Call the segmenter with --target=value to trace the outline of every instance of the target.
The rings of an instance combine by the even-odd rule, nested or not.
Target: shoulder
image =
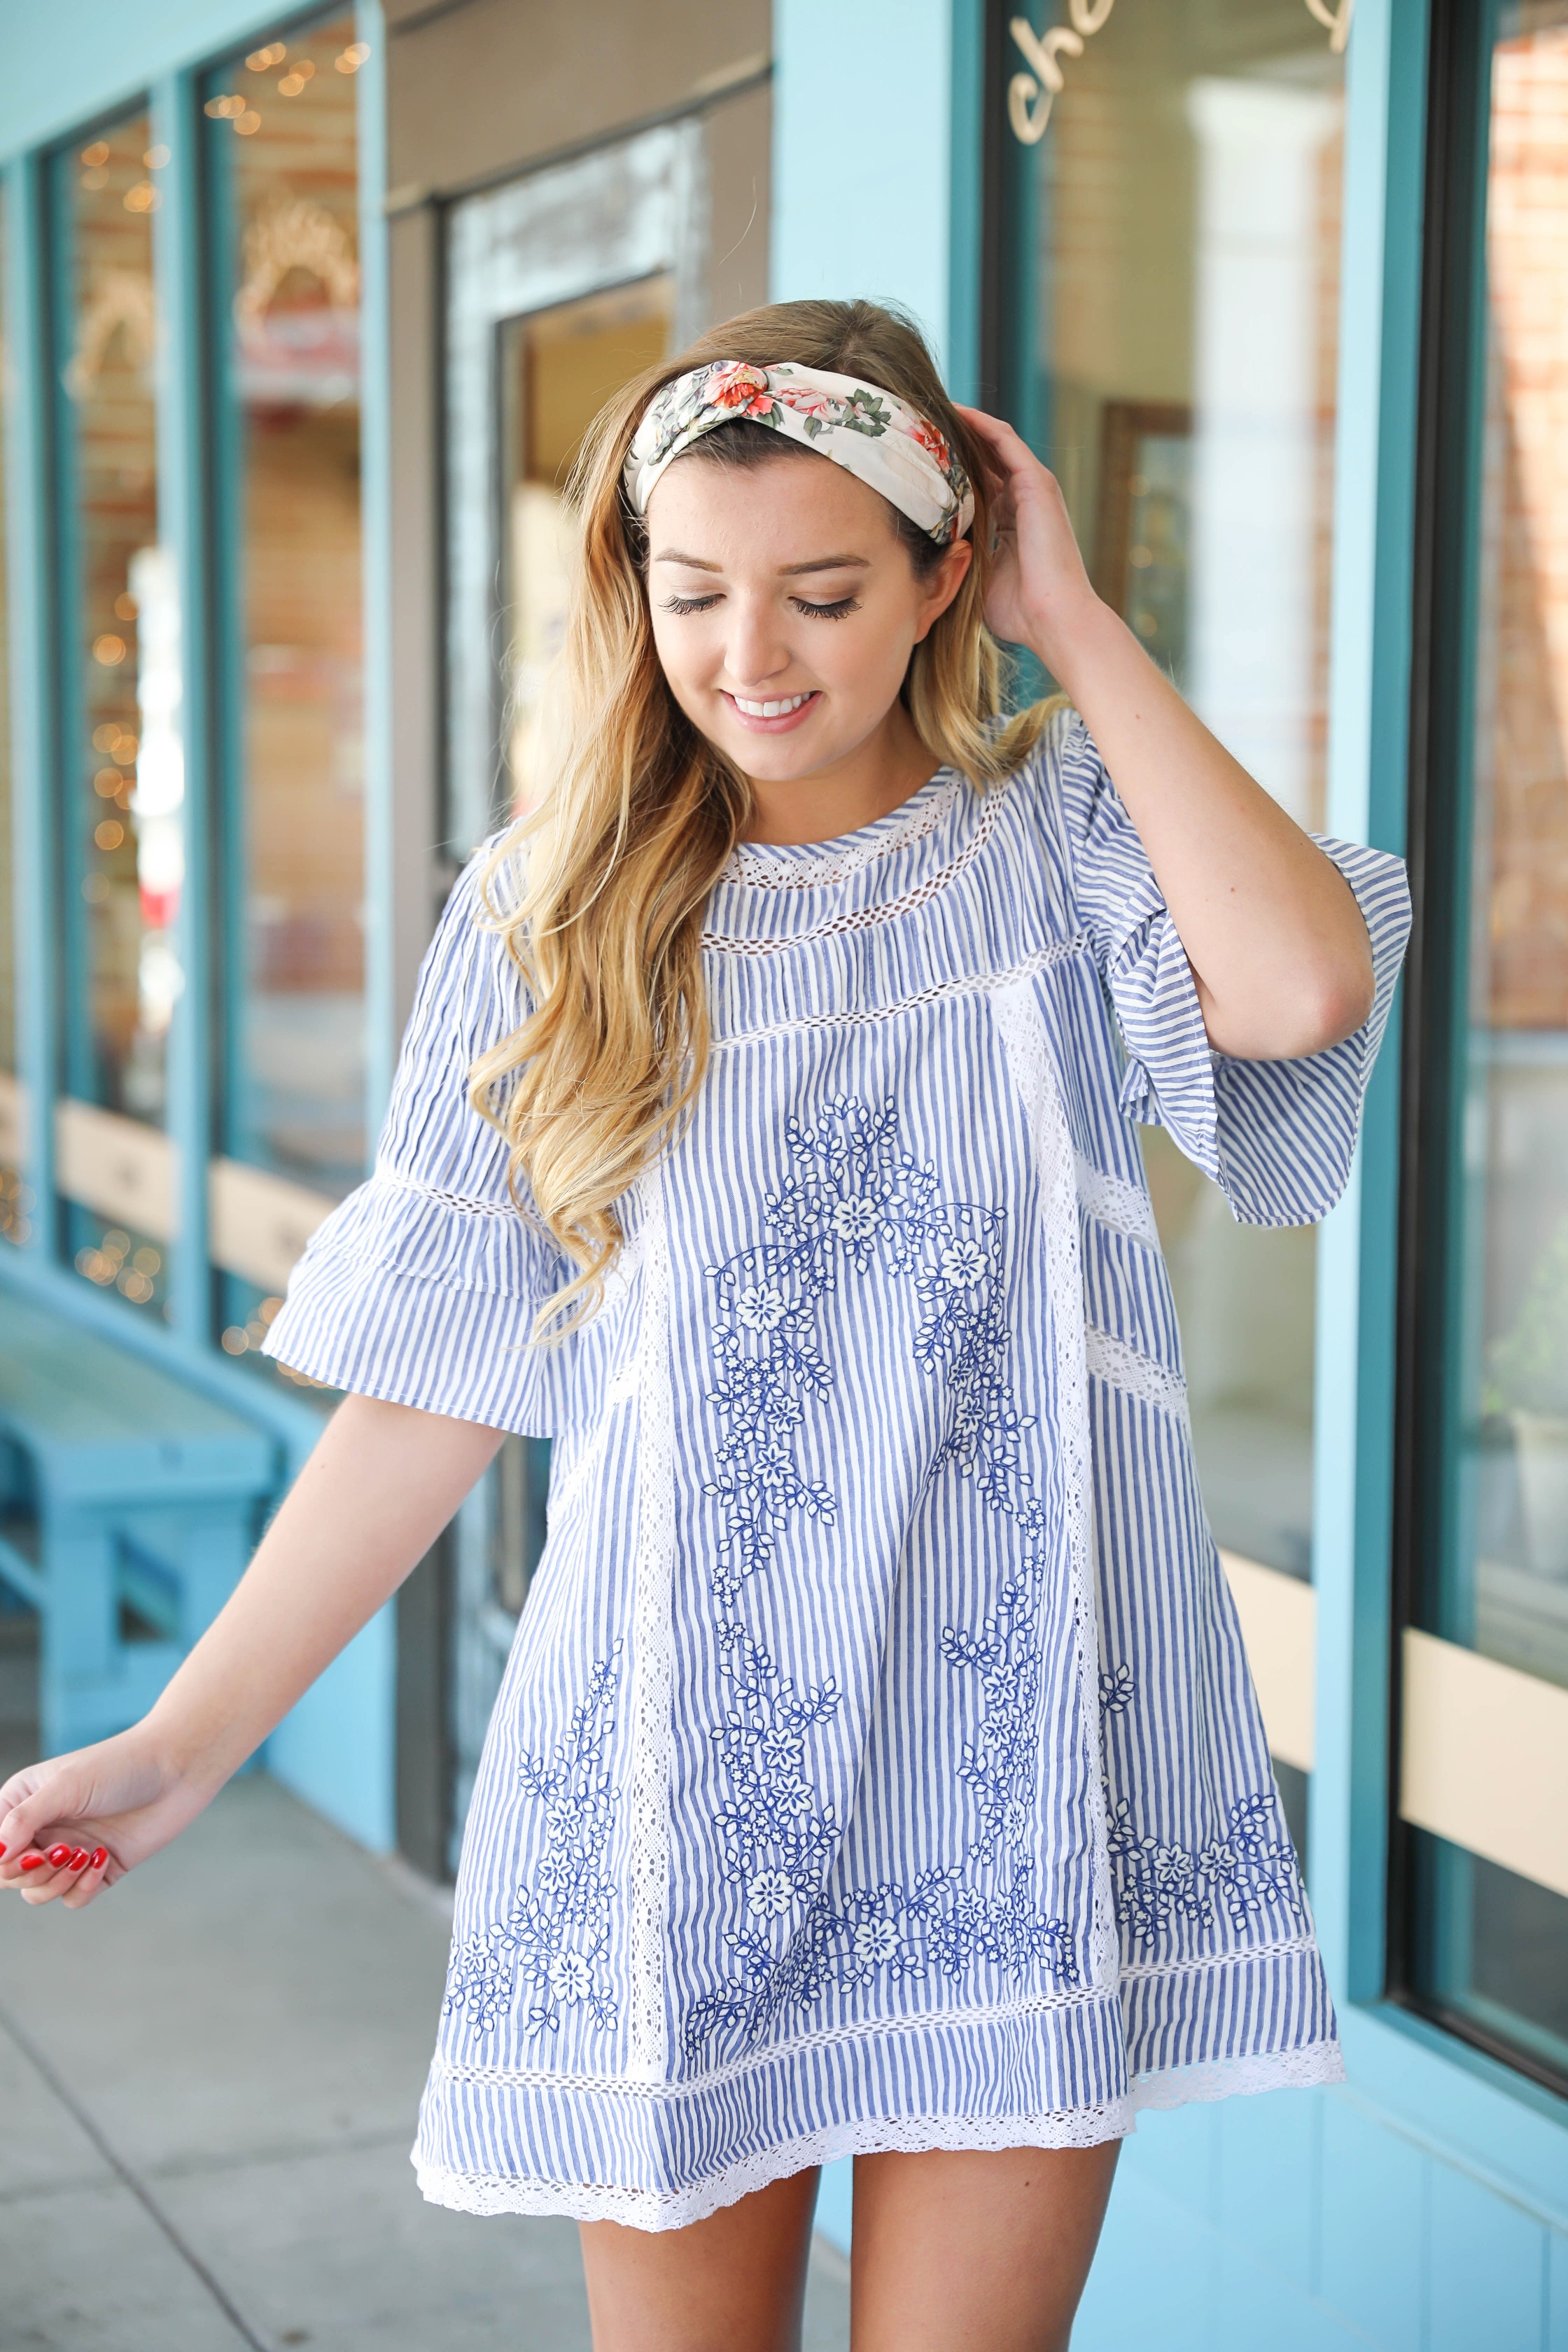
[[[482,842],[458,873],[443,907],[422,964],[411,1030],[434,1024],[460,1034],[475,1052],[521,1025],[530,1011],[517,947],[525,871],[514,828],[503,828]]]

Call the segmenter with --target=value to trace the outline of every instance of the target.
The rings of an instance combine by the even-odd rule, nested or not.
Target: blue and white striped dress
[[[315,1234],[268,1349],[330,1385],[554,1440],[548,1538],[488,1733],[462,1849],[448,1987],[414,2155],[426,2196],[453,2207],[682,2225],[785,2173],[856,2150],[1084,2146],[1126,2132],[1138,2107],[1338,2077],[1336,2030],[1229,1597],[1198,1494],[1175,1319],[1132,1120],[1163,1123],[1248,1223],[1297,1224],[1321,1217],[1345,1185],[1368,1072],[1388,1013],[1409,916],[1403,868],[1384,854],[1325,843],[1361,900],[1375,951],[1376,1007],[1362,1032],[1310,1060],[1250,1065],[1210,1051],[1188,966],[1143,849],[1079,719],[1064,713],[1009,782],[984,793],[943,770],[891,814],[828,844],[738,850],[711,898],[704,951],[716,1045],[688,1131],[625,1202],[628,1238],[597,1319],[553,1353],[524,1344],[537,1305],[568,1273],[541,1225],[508,1200],[503,1147],[466,1105],[468,1064],[522,1018],[517,982],[494,934],[475,926],[477,865],[457,888],[426,963],[375,1173]]]

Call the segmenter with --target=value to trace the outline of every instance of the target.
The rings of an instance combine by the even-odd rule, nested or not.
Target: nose
[[[794,656],[785,639],[777,608],[771,597],[735,598],[731,605],[731,626],[726,646],[725,666],[737,688],[750,696],[756,690],[777,683],[791,667]]]

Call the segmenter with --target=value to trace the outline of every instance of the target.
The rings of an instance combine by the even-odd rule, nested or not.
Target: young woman
[[[540,816],[479,855],[457,887],[426,961],[374,1175],[315,1235],[268,1344],[289,1365],[348,1393],[227,1607],[138,1727],[16,1776],[0,1792],[0,1876],[27,1901],[84,1906],[188,1822],[427,1549],[510,1429],[554,1438],[549,1535],[490,1727],[466,1828],[447,2000],[414,2156],[426,2196],[463,2210],[575,2215],[601,2352],[779,2352],[795,2342],[817,2165],[855,2154],[854,2329],[858,2352],[1032,2352],[1066,2344],[1123,2136],[1140,2106],[1336,2078],[1336,2031],[1228,1596],[1198,1496],[1174,1319],[1131,1121],[1162,1123],[1249,1223],[1310,1222],[1341,1192],[1408,920],[1402,870],[1383,855],[1306,836],[1209,735],[1089,586],[1056,483],[1004,423],[952,405],[915,331],[870,304],[793,303],[740,317],[635,385],[601,418],[580,471],[583,545],[552,789]],[[1070,698],[1004,719],[995,638],[1029,647]]]

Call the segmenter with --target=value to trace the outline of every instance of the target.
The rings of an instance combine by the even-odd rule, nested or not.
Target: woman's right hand
[[[0,1786],[0,1888],[16,1888],[29,1906],[60,1898],[68,1907],[85,1907],[101,1890],[169,1843],[205,1807],[215,1789],[200,1788],[166,1760],[142,1723],[105,1740],[23,1769]]]

